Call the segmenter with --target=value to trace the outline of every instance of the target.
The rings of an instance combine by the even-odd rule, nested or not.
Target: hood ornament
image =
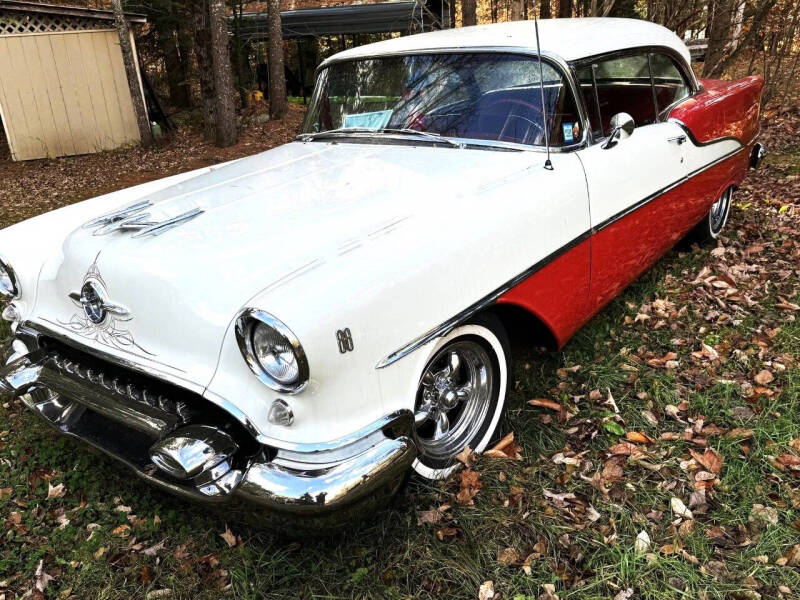
[[[105,320],[109,313],[121,320],[128,320],[130,313],[127,309],[119,305],[110,303],[107,298],[106,291],[97,281],[91,280],[87,280],[83,285],[80,292],[73,292],[68,295],[73,301],[83,309],[85,315],[92,323],[99,324]]]
[[[163,221],[155,221],[151,219],[151,214],[145,211],[153,205],[150,201],[142,201],[99,217],[92,220],[83,225],[83,229],[96,229],[93,234],[97,236],[106,235],[116,231],[137,231],[133,238],[143,237],[149,235],[158,235],[198,216],[204,212],[201,208],[195,208]]]
[[[69,293],[68,296],[82,312],[73,314],[68,322],[58,322],[82,337],[119,350],[130,352],[136,350],[146,355],[155,356],[136,343],[131,332],[127,328],[125,324],[133,320],[133,316],[127,308],[111,301],[107,286],[100,272],[97,262],[99,258],[99,252],[85,274],[80,290]]]

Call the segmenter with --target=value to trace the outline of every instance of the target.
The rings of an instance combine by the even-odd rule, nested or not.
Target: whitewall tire
[[[413,465],[415,472],[425,478],[434,480],[446,478],[461,465],[455,458],[467,445],[474,451],[483,452],[497,436],[504,408],[511,364],[508,337],[499,320],[491,315],[483,315],[455,329],[436,343],[420,376],[415,405],[416,426],[415,439],[419,454]]]

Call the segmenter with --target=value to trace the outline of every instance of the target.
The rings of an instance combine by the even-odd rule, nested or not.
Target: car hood
[[[124,358],[152,366],[196,386],[206,386],[213,376],[223,338],[237,313],[257,294],[261,303],[285,283],[339,265],[350,256],[366,250],[382,261],[403,250],[390,234],[399,228],[416,228],[420,245],[471,197],[533,164],[528,153],[450,148],[427,145],[296,142],[221,167],[137,199],[149,202],[148,219],[160,222],[199,208],[203,213],[159,235],[136,236],[137,231],[117,231],[100,236],[98,228],[79,227],[66,238],[60,255],[45,263],[40,278],[34,318],[58,332]],[[87,280],[97,283],[120,310],[97,325],[88,320],[75,298]],[[352,277],[345,283],[357,290],[359,279]],[[326,310],[324,298],[319,299],[320,310]]]

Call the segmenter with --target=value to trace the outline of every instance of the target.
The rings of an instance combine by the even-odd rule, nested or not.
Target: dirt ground
[[[61,206],[148,181],[257,153],[290,141],[299,132],[306,107],[290,104],[290,111],[286,120],[250,125],[244,129],[237,144],[233,147],[222,149],[205,140],[197,130],[185,127],[166,137],[154,148],[147,150],[137,147],[97,154],[19,162],[11,162],[4,138],[0,135],[0,205],[3,209],[0,218],[0,227]]]

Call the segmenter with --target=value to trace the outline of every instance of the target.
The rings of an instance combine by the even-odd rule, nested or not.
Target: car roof
[[[644,46],[662,46],[670,48],[683,57],[687,65],[691,62],[689,50],[676,34],[663,26],[643,20],[618,18],[570,18],[566,19],[547,19],[539,21],[539,30],[542,53],[558,56],[569,62],[604,53]],[[465,48],[517,49],[522,48],[536,50],[535,26],[533,21],[516,21],[443,30],[395,38],[352,48],[336,54],[323,63],[369,56],[436,50],[454,50]]]

